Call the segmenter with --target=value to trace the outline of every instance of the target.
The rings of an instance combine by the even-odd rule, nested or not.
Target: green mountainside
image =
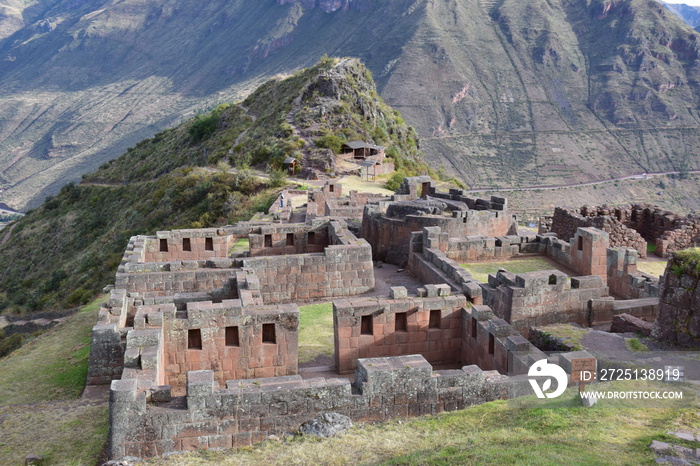
[[[267,78],[313,64],[323,55],[359,57],[373,71],[380,94],[416,128],[432,166],[442,165],[472,187],[571,184],[655,171],[689,172],[700,167],[695,149],[700,144],[698,35],[656,0],[332,0],[140,1],[11,0],[0,18],[0,169],[0,201],[16,207],[34,206],[68,181],[95,169],[133,144],[207,108],[242,97]],[[654,189],[643,189],[639,201],[654,199]]]
[[[428,171],[418,150],[415,132],[379,98],[368,70],[357,60],[324,59],[314,67],[302,70],[287,78],[270,80],[239,104],[226,104],[141,142],[121,156],[84,178],[82,184],[68,184],[56,195],[15,223],[8,240],[0,246],[0,313],[22,313],[69,308],[89,301],[105,285],[112,282],[129,238],[138,234],[154,234],[157,230],[218,226],[249,218],[256,212],[267,209],[275,197],[275,176],[268,180],[254,176],[250,167],[275,168],[288,156],[300,157],[325,150],[313,142],[341,141],[357,137],[388,146],[387,152],[406,173],[424,173]],[[306,141],[296,134],[299,127],[310,140]],[[320,105],[326,109],[322,116],[316,110]]]

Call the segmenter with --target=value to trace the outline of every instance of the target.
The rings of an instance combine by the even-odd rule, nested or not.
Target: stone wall
[[[299,311],[295,305],[268,306],[251,306],[243,307],[240,300],[228,300],[217,304],[210,302],[192,302],[187,304],[187,312],[177,313],[174,304],[147,306],[140,306],[134,321],[134,330],[163,327],[163,384],[170,385],[173,395],[181,395],[185,393],[186,372],[201,370],[212,370],[219,385],[223,387],[227,380],[293,375],[297,373],[297,362]],[[191,332],[196,332],[196,341],[192,342]]]
[[[615,210],[602,207],[596,210],[589,207],[583,207],[580,212],[556,207],[551,222],[550,232],[556,233],[559,238],[567,241],[573,238],[579,228],[596,228],[609,234],[609,244],[613,247],[629,247],[637,250],[640,257],[646,257],[647,251],[646,241],[638,232],[622,223],[615,215]]]
[[[244,227],[250,239],[250,253],[254,256],[234,259],[182,260],[146,262],[144,257],[149,237],[132,237],[117,274],[114,287],[133,293],[158,293],[171,296],[181,293],[205,293],[217,290],[214,295],[220,299],[238,298],[236,283],[236,272],[241,269],[247,269],[249,273],[257,275],[259,283],[258,289],[264,302],[270,304],[309,300],[319,298],[350,296],[371,290],[374,286],[374,274],[370,247],[365,240],[357,239],[342,220],[317,219],[312,224],[296,225],[253,225]],[[310,233],[315,233],[314,244],[308,245]],[[287,245],[288,235],[293,235],[292,244]],[[269,247],[265,247],[266,235],[270,238]],[[239,234],[242,230],[238,228],[235,233]],[[267,253],[274,255],[258,256]],[[306,253],[310,250],[319,252]]]
[[[646,248],[642,240],[656,245],[655,255],[666,257],[670,253],[700,244],[700,217],[683,217],[651,204],[634,204],[627,206],[618,207],[608,206],[585,206],[578,210],[555,209],[550,231],[556,232],[560,238],[566,239],[578,226],[594,226],[610,233],[610,239],[612,247],[628,247],[636,249],[641,257],[646,257]],[[547,229],[544,222],[541,227]]]
[[[344,224],[333,220],[329,225],[330,245],[325,248],[322,254],[303,254],[284,256],[258,257],[241,259],[242,267],[252,270],[259,278],[263,301],[268,304],[301,301],[323,298],[349,296],[363,293],[374,288],[374,273],[370,247],[365,240],[358,239],[348,231]]]
[[[511,377],[469,366],[454,370],[436,371],[420,354],[396,357],[359,360],[354,385],[346,379],[302,379],[298,376],[291,376],[228,382],[226,389],[219,389],[212,371],[189,372],[186,397],[176,398],[169,402],[148,402],[148,393],[139,387],[136,379],[114,381],[111,388],[110,407],[112,426],[110,433],[110,458],[119,458],[127,455],[147,458],[173,451],[247,446],[273,435],[295,432],[302,423],[330,411],[347,415],[356,421],[384,421],[392,418],[432,414],[459,409],[492,400],[508,398],[532,393],[525,377]]]
[[[255,233],[249,234],[249,257],[287,255],[310,253],[321,253],[330,242],[327,224],[323,224],[317,227],[310,226],[305,224],[271,224],[259,228]]]
[[[319,216],[347,219],[361,219],[363,214],[364,207],[367,203],[387,199],[386,195],[354,191],[350,191],[348,196],[342,196],[342,184],[331,181],[327,181],[323,188],[319,190],[313,190],[308,193],[307,210],[307,218],[313,218]]]
[[[90,350],[87,380],[87,385],[96,385],[109,384],[112,380],[116,380],[120,378],[122,374],[124,362],[124,354],[126,342],[122,337],[117,322],[111,322],[108,308],[101,308],[99,312],[98,323],[93,327],[92,334],[92,339]]]
[[[607,283],[611,293],[622,299],[635,299],[651,297],[658,297],[659,291],[658,277],[653,277],[647,274],[637,271],[637,250],[626,248],[607,248]]]
[[[555,270],[513,274],[502,271],[494,275],[489,275],[489,283],[482,286],[484,304],[492,308],[496,316],[505,320],[524,335],[527,335],[529,327],[547,325],[562,322],[576,322],[586,326],[590,325],[589,308],[589,301],[608,295],[608,290],[601,278],[597,276],[572,277],[569,285],[566,274]]]
[[[700,345],[700,286],[698,286],[700,279],[700,262],[697,251],[693,254],[686,252],[673,254],[670,258],[661,284],[660,299],[657,319],[651,336],[673,344],[695,346]]]
[[[447,364],[460,362],[461,354],[461,310],[466,304],[466,300],[462,295],[430,298],[409,298],[389,300],[383,299],[359,299],[334,301],[333,306],[336,367],[340,373],[353,372],[357,367],[357,361],[362,358],[392,356],[407,354],[420,354],[432,364]]]
[[[441,413],[492,400],[531,394],[529,383],[524,376],[533,362],[547,357],[484,306],[454,309],[465,301],[461,296],[437,299],[398,298],[381,302],[385,313],[391,313],[391,307],[404,301],[417,309],[415,316],[434,307],[441,309],[441,329],[430,330],[430,315],[427,330],[421,328],[422,319],[408,320],[410,334],[430,336],[431,331],[451,340],[447,347],[459,369],[437,370],[420,354],[358,359],[354,380],[331,378],[303,379],[297,375],[248,379],[227,380],[224,389],[215,370],[196,370],[187,373],[186,396],[173,396],[173,387],[163,384],[169,352],[164,323],[171,319],[166,313],[178,314],[172,307],[165,313],[152,309],[140,312],[134,324],[138,327],[128,332],[124,371],[121,380],[112,381],[110,400],[110,459],[126,456],[150,457],[174,451],[251,445],[268,437],[296,431],[301,424],[325,412],[334,411],[350,416],[354,421],[383,421],[391,418]],[[359,301],[349,306],[336,302],[337,316],[348,318],[352,307],[365,308]],[[398,352],[419,349],[424,343],[408,336],[408,344],[394,346]],[[200,302],[201,318],[206,321],[214,305]],[[587,355],[561,355],[559,360],[568,361],[575,357],[591,357]],[[474,362],[499,371],[481,370]],[[461,340],[460,346],[452,345],[456,340]]]
[[[364,210],[361,236],[366,239],[372,247],[373,259],[402,266],[408,263],[409,245],[412,232],[420,232],[426,227],[438,227],[450,237],[462,237],[480,235],[490,237],[505,236],[516,232],[517,228],[514,218],[508,212],[506,203],[495,202],[502,199],[493,197],[491,201],[467,198],[458,193],[450,195],[437,193],[432,187],[429,200],[387,202],[367,205]],[[469,203],[475,208],[466,210],[458,210]],[[438,198],[437,195],[443,196],[447,199]],[[412,192],[404,197],[415,195]],[[395,200],[402,197],[396,194]],[[439,213],[426,213],[440,211]]]
[[[668,231],[656,240],[656,254],[662,257],[666,257],[671,253],[692,247],[696,247],[700,245],[700,218],[684,220],[682,224],[676,229]]]
[[[214,228],[206,229],[162,231],[156,233],[156,237],[147,237],[143,244],[145,262],[184,261],[202,260],[220,258],[226,258],[230,247],[236,239],[222,230]]]

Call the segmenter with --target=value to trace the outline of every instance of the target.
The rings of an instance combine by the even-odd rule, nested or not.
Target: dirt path
[[[9,229],[0,242],[0,246],[4,245],[9,239],[14,228],[15,228],[16,224],[15,222],[13,225],[11,225]]]
[[[670,171],[666,172],[661,172],[636,174],[604,180],[591,182],[560,185],[537,186],[533,186],[513,188],[500,188],[496,187],[490,188],[483,188],[471,189],[467,191],[471,193],[484,192],[516,192],[523,191],[546,190],[552,190],[599,185],[603,184],[612,183],[619,181],[632,179],[643,180],[656,176],[663,176],[667,175],[682,174],[678,171]],[[693,170],[684,173],[691,174],[695,174],[700,173],[700,170]]]
[[[250,117],[253,121],[254,123],[257,119],[257,116],[250,113],[249,114],[249,109],[241,105],[238,106],[243,110],[245,115]],[[247,134],[248,128],[247,128],[239,134],[234,142],[233,147],[237,146],[245,135]]]

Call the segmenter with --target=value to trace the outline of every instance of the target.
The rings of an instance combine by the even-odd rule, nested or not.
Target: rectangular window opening
[[[238,326],[230,326],[225,328],[225,342],[226,346],[240,346]]]
[[[584,237],[580,236],[578,238],[578,250],[581,251],[583,250],[583,238]]]
[[[195,349],[202,350],[202,345],[201,330],[199,329],[188,329],[188,349]]]
[[[213,251],[214,250],[213,243],[213,238],[209,237],[210,238],[205,238],[205,250],[209,251]]]
[[[168,244],[167,239],[160,239],[159,244],[159,251],[162,252],[168,252]]]
[[[263,324],[262,333],[262,342],[265,343],[272,343],[272,344],[276,343],[275,327],[275,323],[270,323],[266,324]]]
[[[400,313],[395,313],[395,331],[399,331],[406,332],[407,330],[407,313],[405,312],[398,312]]]
[[[361,316],[361,334],[364,335],[373,335],[373,316],[371,315]]]
[[[495,348],[495,339],[493,334],[489,334],[488,347],[488,353],[490,354],[494,354]]]
[[[183,238],[182,243],[183,251],[191,251],[191,243],[190,238]]]
[[[429,328],[440,328],[441,326],[441,311],[439,310],[432,310],[430,311],[429,320]]]
[[[311,245],[315,244],[315,232],[309,232],[307,238],[307,244]]]
[[[334,186],[335,185],[331,184],[329,186],[329,192],[334,192]]]
[[[264,246],[267,247],[272,247],[272,235],[269,234],[264,236]]]
[[[477,320],[476,318],[472,318],[471,321],[471,336],[474,338],[478,337],[477,336]]]
[[[286,245],[289,246],[293,246],[294,244],[294,234],[292,233],[287,233],[286,238]]]

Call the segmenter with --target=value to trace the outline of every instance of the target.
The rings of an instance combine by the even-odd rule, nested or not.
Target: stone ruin
[[[512,235],[494,238],[479,236],[452,238],[438,227],[428,227],[412,234],[408,269],[424,283],[447,283],[455,292],[462,292],[472,303],[489,305],[498,316],[527,336],[530,327],[561,322],[575,322],[587,326],[610,322],[613,315],[624,311],[634,316],[654,319],[658,307],[659,279],[636,271],[637,251],[624,248],[608,248],[608,233],[592,228],[580,228],[569,242],[558,240],[554,234],[523,236]],[[507,260],[524,255],[540,255],[550,259],[573,274],[569,280],[566,274],[557,270],[511,274],[504,270],[488,276],[488,283],[478,283],[459,263],[466,262]],[[616,300],[610,294],[611,289],[620,300]]]
[[[110,457],[150,457],[173,451],[240,446],[296,430],[303,423],[333,410],[357,421],[373,421],[453,410],[487,401],[532,393],[526,375],[531,364],[547,356],[527,341],[529,326],[574,321],[587,326],[609,321],[622,312],[653,320],[659,309],[659,280],[636,271],[637,248],[611,247],[610,234],[591,226],[579,227],[565,241],[553,233],[519,236],[505,198],[473,199],[456,190],[441,194],[427,177],[411,177],[393,197],[353,195],[343,199],[340,186],[331,182],[309,193],[305,223],[242,222],[221,228],[170,231],[132,238],[117,273],[115,286],[93,330],[88,383],[111,383]],[[299,303],[333,300],[334,375],[319,376],[313,371],[298,371]],[[572,274],[556,270],[516,274],[501,270],[480,284],[458,263],[507,259],[527,255],[542,255]],[[423,284],[414,290],[393,286],[388,297],[366,295],[375,287],[374,260],[403,266]],[[577,358],[591,358],[588,354],[571,353],[560,356],[566,368]],[[349,229],[344,217],[357,221],[362,216],[360,238]]]
[[[700,254],[696,251],[696,258],[688,259],[672,255],[667,265],[660,296],[658,317],[651,336],[673,344],[685,346],[700,346],[700,262],[697,258]]]
[[[541,218],[539,233],[554,232],[561,238],[571,238],[578,227],[594,227],[610,233],[610,245],[617,247],[627,247],[637,250],[640,257],[647,257],[646,243],[654,245],[656,255],[660,257],[668,257],[670,253],[700,244],[700,217],[682,217],[653,205],[645,204],[634,204],[626,207],[600,206],[586,206],[576,209],[556,208],[551,218]]]
[[[506,199],[493,196],[488,200],[469,198],[460,189],[450,189],[449,193],[439,193],[428,176],[406,178],[392,200],[368,204],[364,209],[361,234],[371,245],[374,260],[405,266],[408,262],[411,234],[426,227],[439,227],[453,237],[463,237],[472,235],[499,236],[517,233],[517,223],[515,217],[508,212]]]

